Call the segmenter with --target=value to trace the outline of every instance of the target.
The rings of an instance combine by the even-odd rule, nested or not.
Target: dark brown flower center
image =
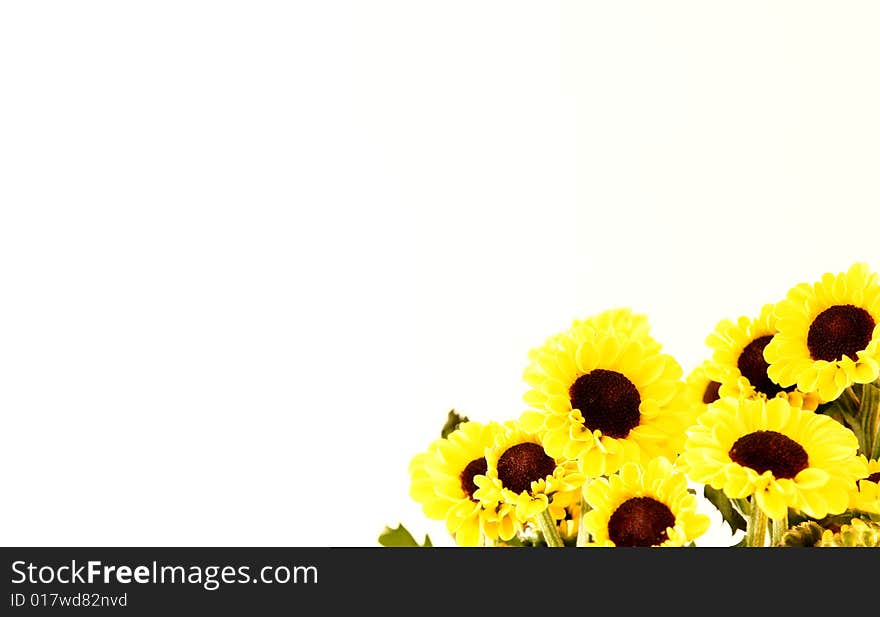
[[[476,501],[473,497],[474,493],[478,488],[474,482],[474,477],[478,475],[485,475],[487,471],[487,462],[484,456],[469,462],[460,475],[460,481],[461,487],[464,492],[471,500]]]
[[[761,430],[743,436],[736,440],[728,453],[731,459],[738,464],[752,469],[761,474],[769,470],[776,479],[789,478],[794,478],[799,472],[808,467],[808,455],[804,448],[798,443],[786,436],[775,431]]]
[[[622,503],[609,518],[608,527],[609,538],[619,547],[646,547],[659,545],[668,539],[667,528],[675,526],[675,517],[668,506],[650,497],[633,497]]]
[[[866,480],[876,483],[880,483],[880,472],[875,472],[867,477]]]
[[[625,438],[633,428],[638,426],[640,417],[639,406],[641,402],[640,395],[634,384],[623,375],[617,372],[603,369],[596,369],[577,378],[569,390],[572,409],[579,409],[584,419],[584,426],[591,430],[599,430],[604,435],[616,438]]]
[[[737,365],[740,372],[758,392],[762,393],[771,398],[784,389],[770,379],[767,373],[768,365],[763,355],[764,349],[772,338],[772,334],[758,338],[750,342],[743,350],[738,358]]]
[[[708,405],[719,399],[719,389],[721,385],[719,382],[714,381],[710,381],[707,385],[704,391],[702,399],[703,403]]]
[[[546,454],[542,446],[535,443],[527,442],[515,445],[507,449],[499,458],[497,466],[498,476],[503,486],[517,494],[530,489],[531,483],[553,474],[556,466],[555,460]]]
[[[814,319],[809,329],[807,340],[807,345],[813,360],[838,361],[845,355],[855,361],[857,351],[864,350],[870,342],[875,323],[871,315],[865,309],[849,305],[835,305],[825,310]]]

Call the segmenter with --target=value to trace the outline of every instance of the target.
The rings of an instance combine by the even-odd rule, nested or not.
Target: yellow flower
[[[880,514],[880,460],[870,460],[868,463],[867,474],[865,478],[858,481],[858,486],[857,490],[853,492],[850,507],[852,509],[873,514]]]
[[[549,339],[545,345],[530,352],[531,361],[524,373],[524,379],[531,387],[524,397],[531,409],[522,415],[521,421],[526,430],[545,433],[545,445],[550,456],[578,460],[585,476],[594,477],[615,472],[624,462],[646,460],[661,454],[673,458],[683,441],[684,430],[693,420],[693,412],[682,400],[681,368],[673,357],[658,352],[658,344],[640,330],[625,334],[614,328],[598,329],[585,321]]]
[[[496,435],[494,444],[485,451],[487,466],[486,474],[473,477],[477,488],[473,497],[489,504],[505,503],[513,507],[517,521],[521,524],[529,522],[549,507],[556,491],[567,492],[577,489],[583,482],[583,476],[578,472],[572,461],[554,457],[548,454],[541,434],[525,431],[518,422],[509,421]]]
[[[409,465],[411,497],[421,505],[426,516],[433,520],[445,520],[447,528],[459,546],[478,546],[483,540],[492,541],[497,539],[510,540],[515,534],[517,529],[512,507],[498,502],[482,502],[474,496],[477,489],[473,478],[486,472],[485,450],[494,443],[494,439],[501,426],[496,423],[483,424],[471,421],[462,423],[447,438],[434,441],[427,450],[414,456]]]
[[[870,272],[866,263],[856,263],[847,272],[834,275],[828,272],[815,284],[801,283],[790,290],[784,300],[775,306],[778,333],[765,348],[764,355],[769,364],[768,375],[775,382],[785,387],[796,385],[801,392],[817,392],[822,402],[834,400],[849,386],[855,383],[868,383],[877,379],[880,374],[880,286],[877,274]]]
[[[768,376],[768,364],[764,357],[764,350],[777,332],[774,305],[766,304],[762,308],[758,317],[753,319],[743,316],[734,321],[727,319],[721,320],[706,340],[706,344],[713,350],[712,361],[720,381],[719,396],[745,397],[752,398],[758,397],[769,398],[779,396],[791,401],[793,405],[811,410],[817,409],[819,403],[818,396],[814,394],[803,394],[791,386],[783,388]]]
[[[552,517],[556,523],[558,532],[563,541],[571,541],[576,538],[578,531],[578,526],[580,518],[580,509],[581,489],[577,488],[570,491],[557,491],[552,497],[548,508]]]
[[[593,508],[584,515],[583,522],[592,537],[592,545],[638,547],[661,546],[683,546],[706,532],[710,524],[710,517],[697,513],[697,498],[687,491],[687,479],[681,471],[676,470],[666,457],[657,457],[642,467],[632,462],[624,464],[617,474],[590,481],[583,490],[584,499]]]
[[[659,352],[662,348],[661,344],[650,336],[650,323],[647,315],[633,313],[631,309],[623,307],[606,310],[583,320],[574,320],[572,328],[576,329],[584,326],[602,331],[613,331],[627,337],[639,338],[649,350]]]
[[[851,431],[827,416],[793,406],[783,398],[763,399],[740,399],[726,397],[714,402],[689,430],[680,461],[689,478],[696,483],[705,484],[724,491],[729,498],[738,499],[754,496],[753,500],[770,518],[781,519],[790,507],[817,519],[847,510],[851,491],[857,480],[867,476],[867,460],[857,453],[859,441]]]
[[[842,525],[837,533],[830,530],[825,530],[821,539],[815,546],[820,547],[880,547],[880,523],[874,522],[867,522],[857,518],[848,525]]]
[[[694,411],[695,418],[707,409],[708,405],[720,398],[719,391],[721,385],[722,373],[712,361],[705,360],[690,372],[686,379],[682,398]]]

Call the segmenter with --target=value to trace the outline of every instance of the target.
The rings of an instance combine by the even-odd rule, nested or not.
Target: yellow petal
[[[479,519],[472,516],[465,520],[456,533],[455,536],[456,543],[461,546],[470,547],[478,546],[480,541],[480,536]]]
[[[798,489],[804,490],[808,490],[820,488],[826,485],[830,479],[830,475],[824,470],[817,468],[807,468],[798,473],[794,479]]]
[[[788,507],[783,497],[782,492],[777,489],[771,484],[764,490],[758,491],[756,494],[758,506],[772,519],[781,519],[787,512]]]
[[[531,433],[535,433],[539,431],[543,428],[545,416],[537,411],[524,411],[520,417],[520,422],[524,430]]]
[[[856,364],[853,377],[855,382],[864,384],[869,383],[878,378],[877,363],[863,361]]]

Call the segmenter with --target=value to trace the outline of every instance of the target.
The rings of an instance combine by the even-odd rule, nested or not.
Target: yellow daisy
[[[869,383],[880,377],[880,286],[877,274],[870,272],[866,263],[856,263],[847,272],[834,275],[828,272],[815,284],[802,283],[792,288],[775,309],[778,333],[765,348],[764,355],[769,364],[768,375],[775,382],[785,387],[796,385],[801,392],[817,392],[822,402],[834,400],[848,387],[855,383]]]
[[[496,435],[493,445],[485,450],[487,469],[484,475],[475,475],[474,480],[477,487],[473,497],[489,504],[503,503],[513,506],[517,521],[521,524],[534,521],[535,517],[547,510],[555,493],[575,490],[583,483],[583,476],[578,473],[572,461],[548,455],[541,434],[525,431],[518,422],[507,422]]]
[[[860,520],[856,518],[848,525],[842,525],[839,531],[825,530],[821,539],[815,546],[820,547],[880,547],[880,523]]]
[[[708,516],[697,513],[697,498],[687,491],[687,478],[663,456],[651,460],[643,467],[631,462],[623,465],[617,474],[590,481],[583,490],[584,499],[593,508],[583,516],[583,523],[591,535],[593,545],[600,546],[649,547],[654,546],[683,546],[706,532],[711,522]]]
[[[683,393],[683,398],[688,405],[695,410],[695,417],[704,411],[708,406],[720,397],[719,392],[721,385],[722,373],[712,361],[706,360],[691,371],[686,378]]]
[[[583,320],[575,320],[572,327],[576,329],[584,326],[602,331],[613,331],[627,337],[639,338],[649,350],[659,352],[663,346],[650,336],[650,323],[647,315],[634,313],[630,308],[622,307],[606,310]]]
[[[819,405],[818,395],[812,394],[804,395],[791,386],[784,388],[772,380],[768,375],[768,364],[764,357],[764,350],[777,332],[774,304],[766,304],[762,308],[758,317],[753,319],[743,316],[735,321],[726,319],[719,322],[712,333],[706,338],[706,343],[713,351],[712,361],[720,381],[719,396],[772,398],[778,396],[788,399],[796,406],[814,411]]]
[[[626,336],[613,329],[600,330],[583,323],[560,334],[530,354],[531,362],[524,372],[524,380],[532,387],[523,397],[531,408],[520,418],[526,430],[546,433],[545,444],[551,456],[578,460],[585,475],[593,477],[615,472],[625,462],[647,459],[660,455],[675,456],[676,440],[683,440],[683,432],[693,419],[692,411],[682,401],[681,367],[670,355],[660,354],[654,341],[639,335]]]
[[[497,502],[481,501],[474,496],[477,488],[473,478],[486,472],[485,450],[494,443],[495,436],[501,427],[496,423],[482,424],[474,421],[463,423],[445,438],[434,441],[427,450],[414,456],[409,465],[411,497],[421,505],[426,516],[433,520],[445,520],[447,528],[459,546],[477,546],[484,540],[493,541],[497,539],[510,540],[515,534],[517,529],[512,507]]]
[[[793,406],[783,398],[763,399],[740,399],[726,397],[714,402],[689,430],[680,461],[691,481],[723,490],[730,499],[750,498],[772,519],[781,519],[791,507],[817,519],[844,512],[848,506],[851,489],[857,480],[867,476],[867,460],[857,453],[859,441],[851,431],[829,417]]]
[[[563,541],[572,542],[576,539],[580,517],[580,510],[581,488],[577,488],[570,491],[558,491],[552,496],[548,509],[554,521],[556,521],[558,532]]]
[[[562,349],[574,333],[583,328],[608,332],[614,332],[622,336],[638,338],[648,350],[659,352],[663,346],[650,336],[650,324],[647,315],[634,313],[628,308],[615,308],[603,311],[584,319],[575,319],[569,330],[549,336],[543,345],[529,351],[528,356],[532,364],[537,363],[539,355],[550,349]]]
[[[858,489],[852,493],[850,508],[856,510],[873,514],[880,514],[880,460],[868,460],[867,477],[858,481]]]

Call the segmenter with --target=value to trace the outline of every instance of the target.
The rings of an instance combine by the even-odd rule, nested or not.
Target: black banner
[[[798,607],[814,609],[819,601],[835,599],[853,615],[861,603],[869,604],[880,567],[880,552],[873,549],[711,549],[549,549],[379,548],[2,548],[2,615],[55,614],[110,614],[145,615],[206,613],[213,610],[231,614],[292,615],[320,606],[320,614],[393,608],[412,613],[470,607],[521,612],[530,607],[555,612],[572,607],[655,611],[666,606],[675,611],[709,602],[701,613],[708,616],[725,606],[737,606],[744,600],[777,603],[790,611]]]

